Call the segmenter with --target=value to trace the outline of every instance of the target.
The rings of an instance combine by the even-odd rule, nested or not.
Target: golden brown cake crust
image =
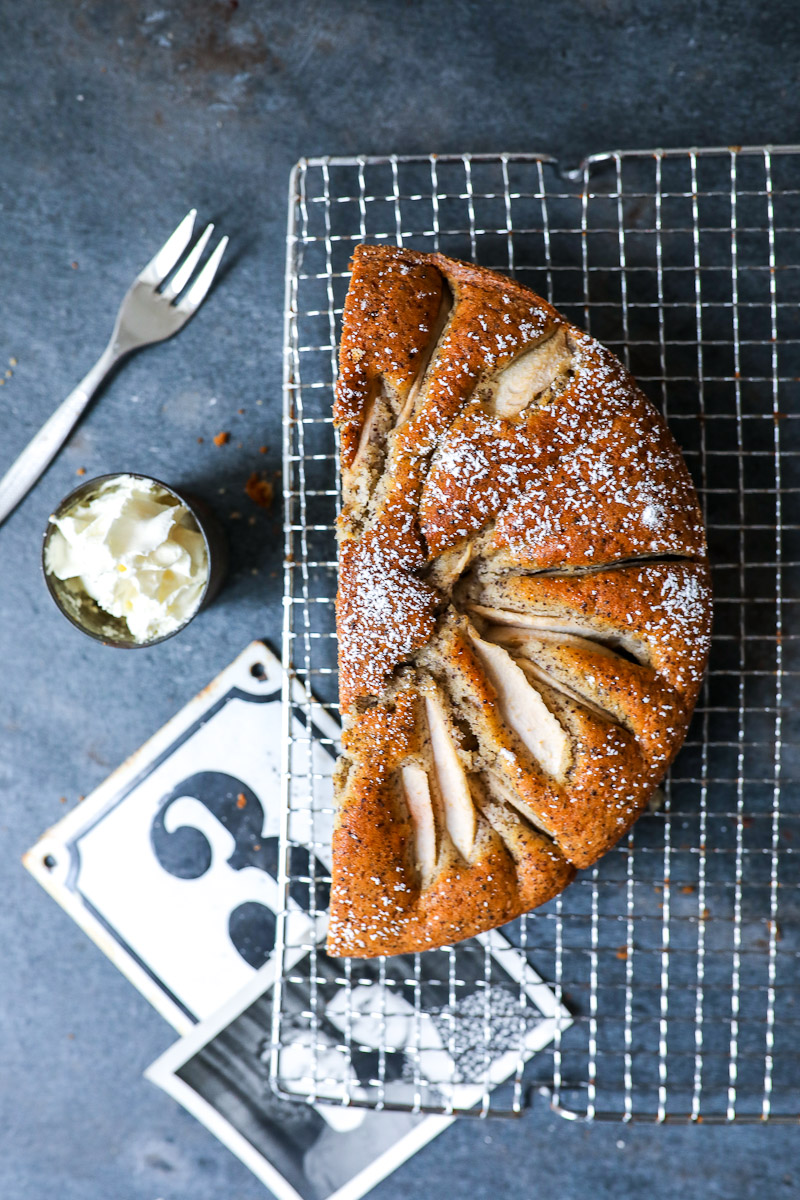
[[[708,653],[711,605],[704,531],[691,479],[665,423],[615,357],[526,288],[483,268],[401,248],[358,246],[345,307],[334,418],[339,431],[343,487],[337,619],[344,740],[337,776],[329,952],[341,955],[393,954],[442,945],[499,925],[554,896],[630,829],[682,742],[697,696]]]
[[[343,331],[339,356],[339,369],[333,418],[339,431],[341,460],[344,466],[349,466],[355,454],[365,405],[375,380],[387,379],[398,389],[409,388],[417,371],[422,350],[427,343],[441,301],[442,283],[440,274],[425,255],[405,252],[400,256],[382,247],[360,246],[356,252],[359,268],[355,273],[345,301]]]

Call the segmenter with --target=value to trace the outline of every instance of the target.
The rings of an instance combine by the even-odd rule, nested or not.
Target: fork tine
[[[196,215],[196,209],[192,209],[186,216],[161,248],[137,277],[138,281],[157,286],[174,268],[180,259],[191,239]]]
[[[174,307],[179,311],[187,315],[192,315],[203,301],[213,281],[229,240],[227,236],[223,236],[209,259],[196,279]]]
[[[214,229],[214,225],[210,223],[206,227],[197,243],[173,277],[163,289],[162,296],[168,301],[174,300],[185,288],[192,276],[198,264],[209,239]]]

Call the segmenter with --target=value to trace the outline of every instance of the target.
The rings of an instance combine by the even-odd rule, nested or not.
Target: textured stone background
[[[254,513],[240,489],[252,468],[278,471],[284,233],[287,173],[298,156],[323,153],[536,150],[557,153],[568,165],[601,148],[797,141],[800,8],[790,0],[761,5],[725,0],[547,0],[538,3],[188,2],[46,1],[22,5],[0,0],[0,234],[3,258],[0,361],[19,360],[0,392],[3,465],[13,457],[94,359],[104,343],[118,298],[153,248],[192,204],[232,236],[233,245],[224,285],[179,339],[134,358],[114,380],[34,493],[0,531],[0,661],[3,665],[0,762],[0,1196],[5,1200],[195,1200],[260,1198],[262,1186],[177,1105],[141,1079],[141,1071],[174,1039],[171,1030],[19,867],[19,855],[82,794],[90,790],[254,637],[279,635],[280,543],[278,512],[235,521],[231,512]],[[48,599],[38,569],[40,535],[54,503],[75,484],[79,467],[91,474],[131,468],[187,485],[214,502],[228,526],[233,555],[232,577],[220,600],[181,637],[141,654],[113,653],[70,630]],[[797,1196],[800,1186],[796,1129],[572,1126],[536,1108],[519,1123],[459,1123],[377,1189],[376,1197],[541,1195],[656,1198]],[[210,440],[219,429],[231,429],[231,445],[217,449]]]

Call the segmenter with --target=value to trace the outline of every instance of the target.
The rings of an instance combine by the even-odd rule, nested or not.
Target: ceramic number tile
[[[277,913],[281,907],[278,873],[281,802],[281,668],[264,643],[255,642],[78,807],[48,833],[25,855],[24,864],[156,1007],[182,1033],[220,1007],[272,959]],[[315,773],[325,787],[332,767],[338,727],[319,706],[313,705]],[[297,904],[292,904],[292,938],[296,945],[319,936]],[[309,704],[295,707],[292,718],[299,733]]]

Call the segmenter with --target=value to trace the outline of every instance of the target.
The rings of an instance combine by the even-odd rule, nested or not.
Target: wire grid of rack
[[[536,968],[572,1020],[557,1020],[554,1041],[522,1070],[523,1051],[501,1102],[475,1067],[479,1112],[516,1112],[536,1090],[546,1091],[555,1110],[580,1118],[729,1121],[797,1120],[800,1116],[798,884],[800,880],[797,683],[800,654],[800,527],[796,499],[800,481],[800,147],[738,148],[598,154],[567,175],[546,155],[301,160],[291,178],[288,240],[285,399],[285,665],[317,698],[285,709],[284,893],[316,915],[326,901],[332,741],[314,734],[316,701],[336,709],[334,612],[337,487],[335,441],[330,419],[338,333],[352,249],[360,241],[394,243],[470,259],[515,275],[618,353],[665,415],[684,453],[704,506],[713,568],[715,623],[710,669],[685,746],[663,788],[663,804],[562,896],[506,929],[514,953]],[[392,1046],[361,1046],[355,1001],[365,977],[396,988],[415,1011],[411,1108],[457,1112],[453,1098],[427,1086],[419,1032],[436,999],[458,1038],[460,987],[491,994],[495,958],[475,956],[474,943],[400,960],[326,961],[307,931],[293,942],[284,921],[273,1044],[273,1087],[296,1095],[281,1053],[291,1041],[287,1012],[303,1010],[314,1062],[307,1098],[394,1108],[390,1086]],[[354,1085],[332,1087],[321,1047],[334,1045],[351,1063],[371,1049]],[[352,1008],[332,1033],[324,1011],[332,985]],[[484,1024],[484,1067],[493,1050],[490,1016]]]

